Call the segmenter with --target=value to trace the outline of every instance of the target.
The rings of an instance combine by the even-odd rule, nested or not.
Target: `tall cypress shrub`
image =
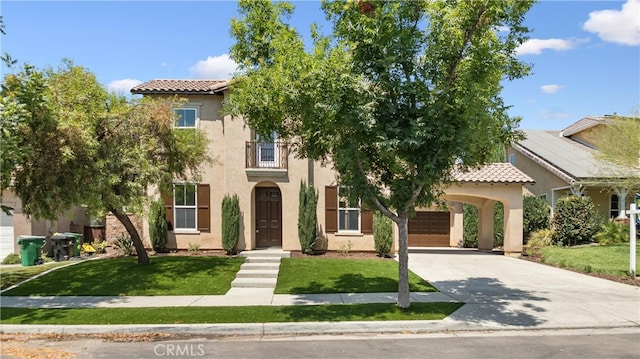
[[[377,211],[374,212],[373,227],[374,244],[376,252],[380,257],[386,256],[390,253],[393,240],[392,233],[392,223],[391,219]]]
[[[232,254],[236,253],[236,248],[239,238],[240,216],[239,198],[236,193],[233,196],[225,195],[222,201],[222,221],[221,225],[222,229],[222,247],[227,254]]]
[[[314,249],[317,237],[317,210],[318,194],[314,187],[305,183],[303,180],[300,184],[299,199],[298,232],[299,239],[302,252],[306,254],[313,254]]]
[[[149,213],[149,232],[152,248],[157,252],[165,252],[168,239],[168,225],[166,219],[166,209],[162,200],[158,200],[151,203]]]

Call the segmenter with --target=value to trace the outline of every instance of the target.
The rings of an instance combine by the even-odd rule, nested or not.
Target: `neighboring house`
[[[22,202],[11,190],[7,190],[2,193],[2,205],[12,208],[11,215],[9,215],[0,210],[0,261],[5,258],[8,254],[20,252],[17,242],[18,237],[22,235],[31,235],[46,236],[56,232],[73,232],[84,233],[86,238],[92,234],[89,223],[89,219],[84,208],[78,207],[61,216],[55,221],[36,220],[27,215],[22,212]]]
[[[209,135],[208,153],[216,161],[203,169],[200,183],[175,183],[173,197],[164,199],[171,228],[168,249],[186,249],[191,244],[199,244],[201,249],[221,249],[221,204],[223,196],[237,194],[240,202],[241,226],[238,250],[247,250],[263,247],[280,247],[286,250],[300,250],[297,232],[299,182],[304,181],[313,185],[319,192],[317,216],[322,249],[329,250],[349,249],[353,251],[374,251],[372,212],[361,210],[359,203],[351,203],[342,196],[335,171],[328,165],[297,157],[291,153],[288,145],[274,134],[269,138],[260,138],[242,119],[221,115],[223,99],[229,94],[228,81],[210,80],[153,80],[134,87],[131,93],[158,98],[178,95],[188,101],[175,110],[180,117],[175,127],[182,132],[198,127]],[[522,203],[523,185],[534,181],[509,164],[493,164],[471,173],[459,174],[460,183],[448,189],[443,199],[447,208],[421,209],[409,223],[409,246],[459,246],[463,239],[462,202],[475,204],[479,209],[479,248],[487,250],[493,249],[493,205],[500,200],[505,206],[505,253],[519,254],[522,249]],[[142,235],[149,248],[148,223],[144,219]],[[396,230],[394,250],[398,248]]]
[[[532,194],[545,198],[554,210],[557,199],[568,194],[590,196],[604,218],[622,217],[632,200],[634,192],[628,179],[620,178],[620,173],[630,173],[628,169],[623,169],[599,160],[597,156],[598,151],[596,145],[599,135],[608,122],[608,116],[598,117],[588,116],[572,124],[561,131],[524,130],[525,139],[513,144],[507,148],[507,155],[510,163],[534,179],[537,183],[526,187]],[[640,176],[637,172],[634,177]]]

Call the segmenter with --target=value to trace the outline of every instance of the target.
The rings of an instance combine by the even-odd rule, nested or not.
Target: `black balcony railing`
[[[278,141],[266,143],[254,141],[246,142],[245,163],[246,168],[260,168],[283,169],[288,169],[288,148],[285,142]]]

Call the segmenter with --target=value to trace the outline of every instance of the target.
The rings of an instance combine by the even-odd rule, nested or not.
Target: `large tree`
[[[150,262],[139,234],[126,212],[142,213],[149,201],[148,189],[156,186],[166,193],[175,179],[185,180],[197,177],[199,164],[207,160],[205,135],[197,130],[174,130],[175,117],[171,107],[178,104],[178,99],[157,100],[129,98],[106,91],[92,73],[66,60],[59,68],[42,70],[26,65],[21,72],[5,76],[2,86],[1,114],[4,128],[5,122],[11,124],[11,142],[3,146],[2,190],[9,186],[21,198],[24,212],[35,217],[53,220],[76,205],[85,205],[92,214],[103,214],[110,212],[123,224],[134,243],[140,265]]]
[[[319,160],[329,160],[339,174],[339,182],[349,189],[350,196],[361,199],[364,205],[377,208],[397,224],[399,231],[399,272],[398,307],[410,307],[408,279],[408,243],[407,222],[417,206],[428,206],[436,202],[445,187],[453,181],[452,170],[469,168],[486,162],[495,143],[504,144],[514,136],[517,120],[509,117],[501,97],[501,81],[522,78],[530,68],[515,58],[515,50],[526,38],[527,29],[521,24],[532,2],[512,0],[490,1],[360,1],[346,0],[322,3],[322,8],[333,25],[332,35],[323,35],[312,26],[313,45],[309,50],[295,29],[286,22],[293,9],[289,3],[246,0],[239,3],[241,17],[232,21],[232,34],[237,40],[230,54],[240,67],[240,73],[233,79],[231,95],[226,107],[227,113],[243,116],[248,125],[265,134],[275,131],[292,143],[299,156]]]

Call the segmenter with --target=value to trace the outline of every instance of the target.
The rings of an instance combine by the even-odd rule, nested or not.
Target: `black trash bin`
[[[56,234],[50,237],[53,250],[53,257],[56,262],[67,260],[70,256],[70,253],[68,253],[67,249],[70,248],[70,242],[75,242],[75,237],[71,235]]]

